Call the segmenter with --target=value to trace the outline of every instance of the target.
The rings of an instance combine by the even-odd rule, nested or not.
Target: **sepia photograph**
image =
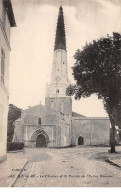
[[[121,187],[121,0],[0,0],[0,188],[8,188],[12,187],[17,188],[45,188],[52,187],[56,188],[60,187],[77,188],[104,188]]]

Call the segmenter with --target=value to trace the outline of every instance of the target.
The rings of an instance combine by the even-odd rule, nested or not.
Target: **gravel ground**
[[[105,162],[105,158],[121,159],[121,147],[117,147],[118,154],[112,154],[108,153],[109,148],[105,147],[104,148],[100,147],[73,147],[75,148],[58,149],[30,148],[25,150],[25,154],[21,153],[16,153],[13,155],[17,158],[23,158],[28,159],[28,162],[21,174],[18,178],[14,186],[15,187],[121,187],[121,172],[120,168],[117,168]],[[11,157],[11,154],[8,155]]]

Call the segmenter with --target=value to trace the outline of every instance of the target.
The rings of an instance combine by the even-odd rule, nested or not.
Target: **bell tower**
[[[63,10],[62,6],[60,6],[59,11],[57,23],[56,33],[55,40],[54,53],[52,66],[51,81],[51,82],[48,86],[47,84],[46,93],[46,97],[45,102],[46,106],[48,106],[61,112],[65,114],[67,114],[71,115],[72,111],[72,102],[71,98],[66,96],[66,89],[70,83],[68,78],[67,61],[66,39],[65,34],[65,28],[64,21]]]

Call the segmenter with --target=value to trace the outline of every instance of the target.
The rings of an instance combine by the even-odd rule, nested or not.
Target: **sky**
[[[61,1],[57,0],[11,0],[17,26],[16,28],[11,28],[11,47],[12,49],[10,57],[10,85],[9,83],[10,98],[9,103],[13,104],[18,107],[24,109],[30,106],[36,105],[40,103],[44,105],[45,101],[46,83],[50,83],[52,66],[54,45],[56,28],[58,13]],[[71,67],[74,65],[75,61],[73,57],[77,49],[83,50],[82,49],[86,42],[90,42],[106,36],[107,34],[112,35],[112,32],[121,32],[121,24],[120,20],[121,16],[121,0],[63,0],[62,4],[63,8],[65,25],[67,49],[68,72],[71,83],[74,83]],[[73,111],[77,112],[83,115],[91,117],[100,117],[107,116],[107,114],[104,110],[102,100],[98,100],[97,95],[93,95],[88,98],[83,98],[78,101],[73,98]]]

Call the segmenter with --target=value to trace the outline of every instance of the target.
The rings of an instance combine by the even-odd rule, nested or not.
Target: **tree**
[[[8,115],[8,119],[7,134],[7,142],[11,142],[13,138],[14,130],[14,121],[21,117],[21,111],[23,110],[17,107],[12,104],[10,104],[9,107]]]
[[[74,95],[76,100],[77,98],[78,100],[82,97],[88,97],[92,95],[93,94],[97,94],[98,98],[103,100],[104,107],[107,112],[108,113],[111,125],[111,133],[110,137],[111,153],[115,153],[115,126],[119,121],[121,117],[121,35],[118,33],[113,33],[113,35],[111,38],[108,34],[107,37],[96,40],[90,43],[85,45],[82,50],[83,51],[77,50],[76,52],[74,56],[74,57],[76,61],[74,66],[72,67],[73,71],[73,75],[76,82],[76,84],[74,85],[70,85],[67,89],[67,95],[72,96],[70,95]]]

